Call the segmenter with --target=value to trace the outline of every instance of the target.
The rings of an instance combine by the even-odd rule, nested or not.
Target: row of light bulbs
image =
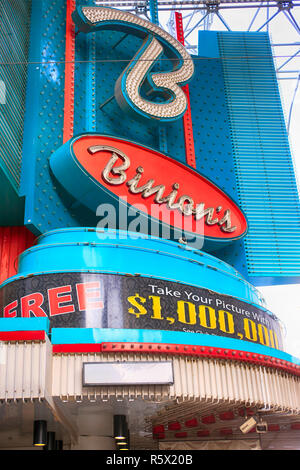
[[[82,12],[89,22],[95,24],[108,21],[118,21],[122,23],[124,28],[127,23],[129,28],[131,23],[143,28],[145,35],[154,36],[151,42],[143,52],[138,61],[133,60],[134,66],[129,68],[125,75],[125,83],[122,84],[123,80],[117,82],[116,98],[120,106],[127,105],[126,93],[134,108],[138,109],[150,117],[158,119],[175,119],[181,116],[185,112],[187,105],[185,94],[177,84],[185,83],[192,77],[194,70],[194,65],[190,55],[182,44],[165,31],[155,24],[140,18],[128,12],[102,7],[83,7]],[[140,88],[149,68],[149,63],[155,62],[159,55],[163,50],[163,43],[168,44],[173,50],[174,56],[177,56],[177,61],[181,63],[180,67],[170,72],[152,73],[152,79],[157,88],[168,89],[169,93],[174,95],[173,99],[162,103],[157,103],[144,99],[140,95]],[[124,85],[125,90],[121,89]]]

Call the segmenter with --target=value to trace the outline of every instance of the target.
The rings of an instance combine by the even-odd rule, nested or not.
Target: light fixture
[[[61,440],[55,440],[55,450],[63,450],[63,441]]]
[[[33,437],[33,445],[36,446],[45,446],[47,443],[47,422],[44,420],[35,420],[34,422]]]
[[[55,432],[47,432],[47,443],[45,447],[43,448],[46,450],[55,450]]]
[[[256,432],[259,433],[266,433],[268,430],[268,424],[265,420],[264,422],[261,417],[260,417],[259,421],[256,426]]]
[[[126,450],[128,451],[130,447],[129,444],[129,440],[127,437],[124,443],[123,440],[121,445],[116,448],[119,450]]]
[[[127,430],[127,434],[125,439],[122,439],[116,440],[117,449],[120,450],[129,450],[130,446],[130,434],[129,430]]]
[[[122,446],[127,445],[127,443],[125,439],[118,439],[120,440],[116,440],[116,445],[118,446]]]
[[[114,436],[116,440],[125,439],[126,439],[128,431],[128,429],[125,415],[114,415]]]

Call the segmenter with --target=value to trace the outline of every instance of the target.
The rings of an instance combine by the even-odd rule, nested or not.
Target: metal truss
[[[282,91],[289,86],[289,106],[286,116],[288,132],[291,125],[294,106],[299,88],[300,74],[300,1],[280,0],[260,1],[250,0],[138,0],[95,0],[94,5],[123,9],[144,17],[151,21],[153,14],[153,8],[156,9],[159,24],[176,38],[174,11],[182,12],[183,18],[183,25],[186,48],[193,54],[197,54],[197,30],[253,31],[266,31],[270,34],[277,77],[280,82]]]

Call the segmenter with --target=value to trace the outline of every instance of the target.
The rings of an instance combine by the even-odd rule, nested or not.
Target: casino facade
[[[1,251],[0,268],[0,449],[99,450],[285,449],[286,445],[299,450],[300,424],[300,361],[285,351],[283,325],[262,298],[259,286],[299,283],[300,205],[296,179],[284,120],[268,32],[198,31],[198,54],[190,54],[185,46],[181,12],[174,12],[175,34],[171,35],[159,25],[157,0],[146,2],[146,15],[92,0],[4,0],[1,5],[1,72],[0,225]]]

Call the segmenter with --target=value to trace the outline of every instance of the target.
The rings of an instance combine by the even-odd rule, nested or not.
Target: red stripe
[[[184,355],[202,357],[211,357],[219,359],[236,360],[242,362],[253,363],[282,370],[300,376],[300,366],[293,363],[272,357],[250,352],[237,350],[226,349],[214,347],[174,344],[148,343],[102,343],[102,352],[126,352],[124,353],[134,352],[161,354]]]
[[[53,345],[53,353],[57,354],[60,353],[88,353],[101,352],[102,350],[102,346],[101,344],[97,344],[91,343],[93,344],[57,344]]]
[[[189,90],[189,86],[185,84],[182,88],[186,95],[187,103],[187,109],[183,117],[184,136],[185,140],[186,159],[186,163],[192,167],[196,169],[195,150],[194,145],[193,132],[191,112],[190,99]],[[184,46],[184,36],[182,20],[182,14],[175,11],[175,17],[177,37],[178,41]]]
[[[14,331],[0,332],[0,341],[7,341],[5,342],[14,341],[44,341],[46,337],[46,332],[42,330],[38,330],[36,331]]]
[[[66,10],[66,31],[65,54],[65,76],[64,99],[64,115],[63,138],[64,143],[70,139],[73,135],[74,115],[74,82],[75,60],[75,26],[72,19],[71,14],[75,10],[76,2],[75,0],[68,0]]]
[[[86,353],[93,352],[122,353],[132,353],[163,354],[182,355],[202,357],[208,357],[220,359],[234,360],[247,363],[258,364],[267,367],[276,368],[300,377],[300,366],[290,362],[259,354],[245,351],[224,349],[204,346],[183,345],[154,343],[118,343],[106,342],[104,343],[74,344],[65,344],[53,345],[53,353]]]

